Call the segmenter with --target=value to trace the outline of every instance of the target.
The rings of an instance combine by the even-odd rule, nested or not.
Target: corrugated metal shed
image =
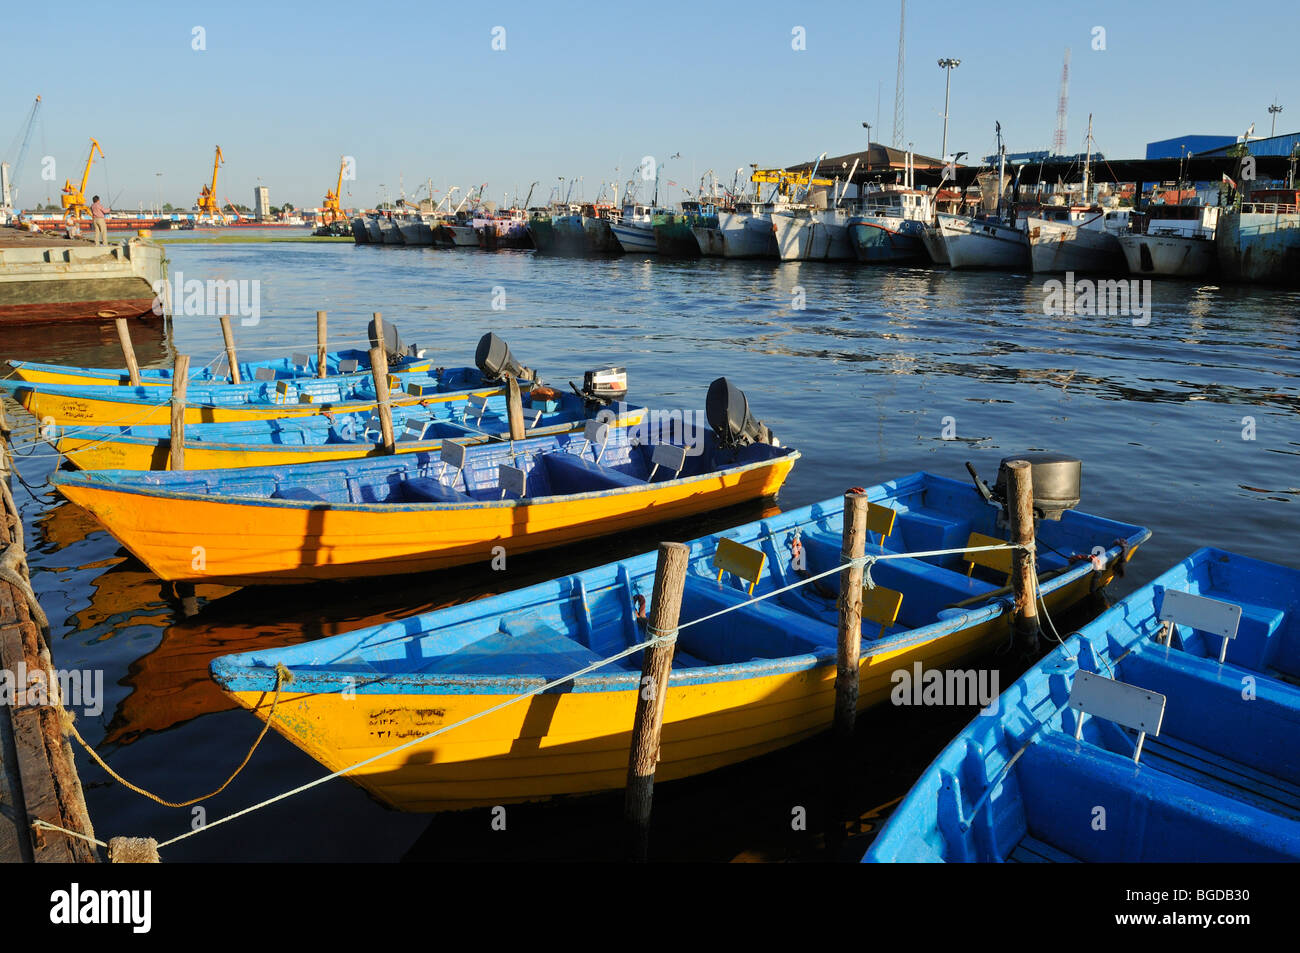
[[[1289,157],[1300,144],[1300,132],[1252,140],[1247,143],[1250,154],[1257,156],[1274,156]],[[1228,144],[1212,148],[1202,155],[1219,156],[1225,155],[1228,147],[1237,143],[1235,139]]]
[[[1185,154],[1199,154],[1234,144],[1236,140],[1236,136],[1212,135],[1186,135],[1147,144],[1145,159],[1179,159]]]

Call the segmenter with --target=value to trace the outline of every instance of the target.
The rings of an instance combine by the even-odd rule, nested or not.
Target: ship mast
[[[1090,165],[1092,134],[1092,114],[1089,114],[1088,130],[1087,132],[1085,162],[1083,172],[1083,180],[1082,184],[1083,190],[1083,204],[1089,204],[1090,188]]]

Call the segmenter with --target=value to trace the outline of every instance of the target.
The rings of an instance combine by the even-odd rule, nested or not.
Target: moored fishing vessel
[[[627,254],[658,254],[658,249],[653,228],[654,216],[661,211],[653,207],[634,203],[625,204],[618,222],[611,222],[610,227],[623,252]]]
[[[976,268],[1009,269],[1028,268],[1030,264],[1028,243],[1025,230],[994,215],[977,215],[973,216],[937,213],[936,226],[943,241],[949,265],[954,269]]]
[[[1287,189],[1258,189],[1248,195],[1236,207],[1225,209],[1219,217],[1216,233],[1217,260],[1223,276],[1229,280],[1284,285],[1300,284],[1300,190]]]
[[[1219,207],[1197,203],[1193,204],[1149,204],[1142,215],[1133,219],[1134,230],[1117,236],[1130,272],[1134,274],[1176,277],[1201,277],[1211,274],[1216,267],[1215,235],[1219,213]]]
[[[491,561],[502,544],[513,556],[775,495],[800,454],[762,441],[739,445],[704,429],[691,444],[681,440],[651,445],[626,430],[591,425],[582,433],[470,446],[444,442],[440,456],[422,453],[292,466],[200,471],[139,472],[115,470],[56,475],[53,479],[67,497],[90,510],[125,545],[163,579],[187,582],[195,577],[233,585],[295,582],[414,573]],[[204,538],[206,568],[193,567],[193,539]]]
[[[731,259],[778,258],[779,254],[771,218],[775,205],[771,203],[740,202],[731,210],[718,211],[718,229],[721,234],[723,257]]]
[[[655,554],[650,553],[502,595],[304,645],[227,656],[212,662],[213,678],[242,705],[266,719],[277,684],[277,665],[292,673],[294,683],[282,686],[273,727],[333,771],[383,753],[400,739],[419,739],[413,748],[348,774],[386,803],[408,810],[452,809],[621,788],[626,783],[629,739],[642,662],[638,652],[566,681],[562,686],[459,726],[502,702],[634,647],[646,640],[645,606],[654,588]],[[835,684],[838,572],[801,587],[799,581],[841,565],[843,498],[837,497],[692,541],[673,666],[669,680],[656,782],[686,777],[759,756],[818,734],[830,726]],[[870,488],[869,545],[876,596],[864,601],[871,620],[863,629],[858,706],[862,710],[889,697],[893,669],[954,663],[1006,642],[1008,608],[996,577],[968,575],[961,555],[912,557],[907,553],[968,546],[972,531],[998,535],[997,513],[966,483],[918,472]],[[1055,612],[1077,602],[1111,576],[1149,534],[1140,528],[1073,511],[1042,525],[1043,601]],[[1104,569],[1067,558],[1097,546]],[[385,734],[374,731],[376,712],[383,712]],[[452,730],[426,739],[440,725]]]
[[[701,258],[702,251],[695,234],[693,225],[700,218],[701,206],[698,201],[684,201],[679,212],[661,211],[653,217],[652,228],[657,249],[660,256],[682,258]]]
[[[866,194],[860,211],[849,219],[848,225],[852,248],[858,260],[866,263],[926,261],[930,259],[923,238],[924,227],[934,219],[935,210],[932,193],[909,188],[887,188]]]
[[[1025,217],[1026,236],[1029,246],[1032,270],[1036,272],[1116,273],[1126,271],[1125,257],[1118,238],[1129,229],[1131,210],[1097,205],[1044,206],[1038,214]]]
[[[863,859],[890,862],[1197,862],[1300,861],[1300,769],[1296,761],[1295,733],[1300,711],[1300,572],[1207,547],[1194,553],[1072,635],[977,716],[934,761],[893,813]],[[1104,806],[1106,823],[1098,825],[1098,806]]]

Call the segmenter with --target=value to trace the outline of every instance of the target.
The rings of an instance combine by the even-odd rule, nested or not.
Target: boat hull
[[[611,229],[620,247],[625,254],[657,254],[658,250],[653,229],[648,222],[642,225],[611,224]]]
[[[701,256],[717,258],[725,257],[725,240],[721,229],[716,226],[697,225],[692,227],[692,231],[696,240]]]
[[[780,257],[775,234],[770,216],[741,212],[730,213],[719,212],[719,228],[723,237],[723,257],[731,259],[747,259],[760,258],[775,259]]]
[[[776,495],[798,456],[790,455],[757,465],[669,484],[531,502],[509,500],[452,507],[396,504],[355,504],[318,507],[293,501],[222,499],[172,496],[104,484],[60,484],[61,493],[90,512],[161,579],[178,582],[214,582],[230,585],[275,584],[420,573],[491,561],[503,546],[511,557],[591,539]],[[203,568],[197,568],[193,549],[200,539],[204,551]]]
[[[946,265],[950,264],[947,247],[942,234],[936,225],[925,225],[920,233],[922,242],[931,262],[935,264]]]
[[[1032,269],[1037,273],[1089,272],[1110,273],[1122,273],[1128,271],[1125,258],[1116,235],[1100,229],[1085,228],[1031,217],[1026,222]]]
[[[941,215],[937,219],[951,267],[955,269],[978,268],[1003,269],[1021,269],[1030,267],[1028,242],[1024,232],[1007,225],[959,216]]]
[[[1127,234],[1117,237],[1131,274],[1191,278],[1209,276],[1216,269],[1216,249],[1213,239],[1178,236]]]
[[[1246,212],[1226,209],[1219,217],[1216,235],[1216,256],[1222,275],[1229,280],[1281,285],[1300,285],[1300,212]]]
[[[928,261],[929,257],[921,238],[921,223],[883,217],[867,217],[853,218],[849,225],[850,241],[857,260],[864,263],[883,263]]]
[[[103,247],[85,244],[44,245],[25,241],[21,246],[0,248],[0,325],[101,321],[119,317],[155,316],[156,289],[166,276],[165,260],[162,247],[139,238],[120,243]]]
[[[783,260],[806,261],[813,260],[836,261],[852,261],[855,257],[846,219],[835,220],[815,213],[807,216],[799,215],[773,214],[772,221],[779,257]]]

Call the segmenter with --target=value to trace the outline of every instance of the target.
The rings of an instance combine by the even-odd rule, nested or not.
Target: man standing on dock
[[[95,195],[92,199],[91,213],[96,245],[107,245],[106,224],[106,211],[101,204],[99,195]]]

